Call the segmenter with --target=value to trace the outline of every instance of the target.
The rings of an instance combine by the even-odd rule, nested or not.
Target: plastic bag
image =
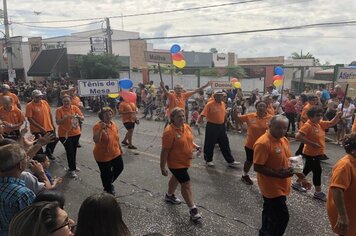
[[[299,156],[294,156],[289,158],[289,167],[292,167],[295,174],[296,173],[302,173],[304,165],[302,155],[297,155]]]

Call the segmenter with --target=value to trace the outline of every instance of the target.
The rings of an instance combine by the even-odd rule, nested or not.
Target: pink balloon
[[[172,54],[172,59],[175,61],[179,61],[184,60],[184,57],[182,53],[180,52],[179,52],[175,54]]]
[[[125,90],[124,90],[120,92],[121,97],[127,102],[137,103],[136,102],[137,97],[136,93],[127,91]]]
[[[233,78],[230,80],[233,85],[235,83],[239,81],[238,80],[237,78]]]

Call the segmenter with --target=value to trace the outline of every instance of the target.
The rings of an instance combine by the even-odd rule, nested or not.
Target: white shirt
[[[352,115],[355,108],[354,104],[350,104],[348,108],[344,107],[342,113],[342,117],[350,116],[351,117],[349,117],[345,119],[351,120],[352,118],[352,116],[349,115]],[[341,112],[342,104],[339,104],[338,106],[338,110],[340,110]]]
[[[37,177],[36,177],[32,174],[30,172],[24,171],[21,174],[20,179],[24,181],[25,182],[25,186],[34,192],[36,195],[43,190],[45,185],[43,182],[39,182]]]

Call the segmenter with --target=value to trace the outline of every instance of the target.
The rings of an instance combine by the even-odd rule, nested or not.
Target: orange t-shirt
[[[179,107],[185,110],[185,104],[187,99],[195,93],[193,92],[188,92],[182,93],[178,96],[175,92],[171,93],[168,93],[167,96],[168,101],[169,101],[168,105],[167,114],[169,118],[171,112],[175,107]]]
[[[112,121],[110,127],[107,127],[102,133],[101,140],[99,143],[95,143],[95,145],[93,151],[94,157],[97,162],[106,162],[110,161],[119,156],[122,154],[121,148],[119,144],[119,131],[115,123],[113,122]],[[94,134],[98,133],[101,127],[100,122],[98,122],[94,125],[93,130],[93,134]]]
[[[266,111],[268,111],[266,112],[272,116],[276,115],[275,114],[275,110],[273,106],[273,104],[269,104]]]
[[[71,97],[71,104],[77,106],[79,108],[81,108],[82,107],[80,98],[77,96],[73,96],[75,97]]]
[[[304,123],[306,123],[308,121],[309,117],[308,118],[307,113],[312,106],[310,103],[306,103],[302,110],[300,117],[299,127],[302,127]]]
[[[15,106],[12,106],[10,111],[7,111],[3,108],[5,107],[0,107],[0,120],[5,121],[11,124],[18,124],[25,121],[25,119],[24,114],[21,112],[22,111]],[[12,131],[19,130],[19,128],[4,128],[4,132],[8,134],[12,132]]]
[[[121,114],[121,118],[123,123],[131,122],[135,122],[136,120],[136,113],[137,109],[135,104],[130,102],[122,101],[119,106],[119,112],[136,112],[134,113]]]
[[[9,96],[12,100],[12,104],[13,106],[17,106],[19,104],[19,100],[16,94],[9,92],[7,93],[9,94],[4,95],[6,94],[0,93],[0,107],[3,106],[2,103],[2,97],[5,96]]]
[[[191,166],[192,158],[192,154],[194,147],[193,141],[194,139],[190,126],[186,124],[184,124],[183,128],[178,128],[172,124],[171,124],[165,128],[162,138],[162,148],[168,149],[170,150],[168,155],[167,162],[168,168],[175,169],[184,168],[188,168]]]
[[[356,120],[355,118],[352,126],[352,133],[356,133]]]
[[[263,165],[269,168],[276,170],[283,168],[288,168],[289,164],[288,160],[291,155],[291,151],[289,145],[288,139],[284,137],[280,139],[275,139],[267,130],[266,133],[259,138],[254,145],[254,155],[253,160],[254,164]],[[281,196],[287,196],[290,192],[291,179],[290,177],[282,179],[261,174],[262,173],[257,173],[257,179],[260,191],[264,197],[269,198],[273,198]]]
[[[32,102],[34,101],[29,102],[26,106],[26,112],[25,116],[28,118],[31,118],[43,127],[46,131],[46,132],[54,130],[54,127],[51,121],[51,116],[50,118],[51,110],[49,104],[45,101],[41,99],[39,103]],[[41,131],[36,127],[30,123],[30,129],[32,133],[39,132]]]
[[[314,147],[308,144],[304,144],[303,153],[304,154],[309,156],[313,156],[324,155],[325,153],[325,129],[329,128],[331,126],[331,122],[329,121],[321,121],[318,123],[313,123],[312,121],[308,120],[301,128],[300,126],[299,132],[305,135],[307,139],[311,141],[319,144],[321,146],[318,148]]]
[[[73,105],[72,104],[70,108],[66,108],[62,106],[56,109],[56,111],[55,116],[56,120],[63,119],[64,115],[71,116],[66,119],[65,120],[63,124],[58,125],[58,136],[61,137],[70,137],[78,135],[82,132],[80,130],[79,121],[77,120],[72,120],[77,118],[75,118],[70,117],[76,114],[80,114],[78,115],[83,116],[82,112],[80,110],[77,106]]]
[[[356,158],[350,155],[346,155],[337,162],[333,168],[329,188],[327,200],[327,211],[332,228],[335,233],[340,234],[336,231],[335,226],[337,222],[338,216],[337,210],[333,198],[333,194],[331,189],[334,187],[342,189],[344,192],[344,200],[347,213],[349,220],[349,228],[348,233],[344,236],[352,236],[356,235],[356,204],[355,206],[356,198]]]
[[[208,122],[216,124],[224,124],[226,115],[225,104],[224,102],[218,103],[214,100],[215,101],[208,102],[201,113],[201,115],[205,116]]]
[[[247,124],[247,134],[245,146],[250,149],[253,149],[253,146],[258,138],[264,134],[269,127],[269,123],[271,118],[273,116],[267,113],[264,117],[260,118],[258,117],[256,112],[253,113],[250,113],[245,115],[239,116],[239,119]]]

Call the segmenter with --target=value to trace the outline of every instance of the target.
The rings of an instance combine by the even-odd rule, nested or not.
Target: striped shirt
[[[9,225],[12,219],[15,215],[17,213],[32,203],[36,196],[31,190],[25,187],[25,181],[12,177],[0,177],[0,236],[7,235]]]

